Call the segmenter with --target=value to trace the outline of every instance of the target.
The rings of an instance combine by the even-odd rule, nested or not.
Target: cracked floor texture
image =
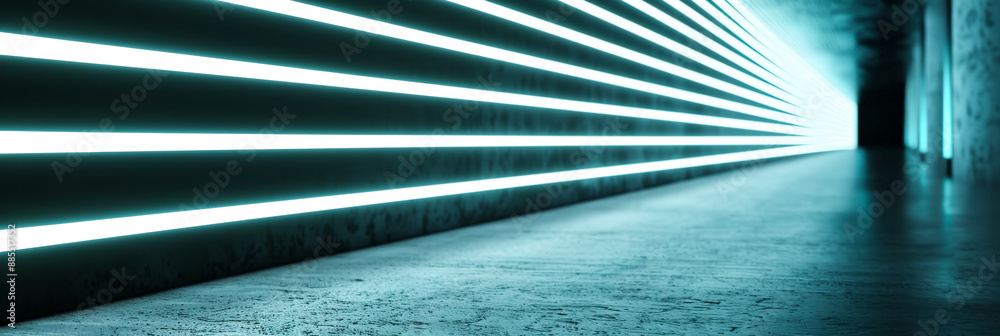
[[[96,334],[108,335],[267,334],[415,334],[438,335],[501,334],[748,334],[863,334],[990,335],[1000,328],[1000,279],[989,266],[1000,249],[997,192],[979,187],[964,187],[931,177],[915,159],[895,150],[860,150],[807,156],[747,166],[744,175],[729,172],[541,212],[526,223],[504,220],[227,278],[23,323],[15,331],[35,335]],[[878,210],[876,193],[891,192],[894,180],[906,187],[879,216],[858,223],[859,208]],[[853,227],[853,243],[844,228]]]

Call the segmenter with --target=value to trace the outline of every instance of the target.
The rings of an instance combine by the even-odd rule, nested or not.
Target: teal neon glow
[[[845,114],[843,121],[824,114],[800,119],[818,129],[611,105],[420,83],[143,50],[0,33],[0,54],[54,60],[163,70],[415,95],[477,101],[707,125],[807,136],[740,137],[736,136],[641,136],[605,138],[598,136],[514,136],[494,135],[470,136],[297,134],[275,135],[268,141],[253,145],[253,149],[270,150],[365,148],[579,146],[601,141],[608,146],[638,146],[793,145],[797,146],[612,166],[441,184],[418,187],[373,191],[184,211],[25,227],[18,230],[19,249],[26,249],[305,213],[554,183],[635,174],[855,148],[856,143],[848,126],[856,109],[849,100],[838,99],[832,111]],[[0,131],[0,154],[33,153],[173,151],[192,151],[245,149],[240,143],[260,136],[255,134],[127,133],[37,132]],[[555,72],[579,72],[569,65],[494,48],[374,21],[383,35],[411,38],[416,42],[517,64],[536,63],[550,68],[532,67]],[[669,68],[643,54],[609,43],[588,44],[597,39],[571,31],[558,30],[558,36],[596,48],[612,47],[609,53],[662,70]],[[327,15],[332,12],[289,1],[234,1],[238,4],[252,3],[284,10],[304,18],[327,19],[344,17]],[[603,76],[608,74],[597,72],[582,72],[569,75],[616,85],[654,88]],[[808,83],[809,88],[827,88],[822,80],[798,78],[812,72],[776,75],[786,83]],[[9,38],[32,39],[21,49],[7,48]],[[65,146],[87,141],[88,137],[102,137],[90,149]],[[487,8],[480,0],[453,0]],[[525,14],[503,17],[519,24]],[[334,21],[336,25],[352,25],[358,21]],[[793,100],[804,98],[780,90]],[[308,13],[293,8],[311,8]]]
[[[778,78],[793,78],[786,73],[777,69],[769,70],[763,66],[771,63],[769,62],[764,62],[756,64],[739,55],[717,42],[700,33],[692,28],[668,15],[650,4],[642,0],[623,0],[628,4],[669,27],[691,38],[715,53],[759,76],[778,76]],[[818,124],[836,125],[839,128],[848,128],[846,122],[835,118],[830,118],[829,113],[821,113],[811,118]],[[819,112],[831,112],[822,105],[819,105]],[[788,86],[790,82],[786,80],[784,84]],[[708,27],[703,27],[709,30],[713,30]],[[804,105],[803,101],[798,103]]]
[[[787,102],[793,103],[797,101],[795,97],[796,91],[782,86],[783,81],[771,75],[762,77],[763,81],[740,71],[684,45],[661,35],[591,3],[581,0],[559,0],[569,5],[642,38],[659,45],[664,48],[678,53],[694,61],[716,70],[730,77],[750,85]]]
[[[72,41],[0,32],[0,55],[82,63],[182,72],[342,88],[462,100],[466,100],[558,110],[724,127],[793,135],[822,136],[834,135],[830,131],[811,129],[790,125],[698,115],[694,114],[554,98],[440,85],[272,65],[130,48]]]
[[[788,69],[797,68],[792,61],[782,56],[767,52],[774,60],[770,59],[748,45],[754,45],[761,49],[766,49],[756,39],[749,35],[726,16],[705,0],[696,0],[694,3],[720,23],[716,24],[681,0],[662,0],[668,5],[740,53],[745,57],[762,66],[772,73],[787,80],[796,81],[797,76],[790,75],[794,73],[810,77],[811,69],[803,70]],[[800,105],[805,105],[802,109],[814,109],[813,114],[819,114],[816,119],[833,123],[838,123],[845,128],[850,128],[851,123],[846,116],[850,104],[837,105],[837,101],[845,98],[825,93],[833,88],[823,91],[819,85],[806,93],[824,92],[823,96],[830,96],[832,98],[818,104],[813,104],[809,97],[804,98]],[[746,43],[727,31],[722,28],[740,33]]]
[[[914,43],[910,49],[910,63],[906,78],[906,103],[905,114],[904,137],[905,147],[912,150],[917,151],[919,147],[918,142],[918,121],[920,92],[919,85],[919,79],[922,68],[921,53],[920,43]]]
[[[943,127],[942,132],[942,155],[944,159],[951,159],[953,155],[953,106],[952,101],[953,97],[952,84],[951,43],[950,38],[947,39],[943,53],[943,69],[942,100],[943,104],[942,109],[942,123]]]
[[[221,1],[336,26],[344,27],[413,42],[529,67],[602,83],[631,89],[695,103],[795,125],[807,125],[810,121],[803,118],[792,116],[769,109],[757,107],[711,96],[652,83],[546,59],[414,29],[288,0],[223,0]]]
[[[760,53],[749,47],[746,43],[742,42],[730,34],[724,31],[717,25],[700,13],[695,10],[684,2],[680,0],[663,0],[666,4],[679,12],[686,17],[690,19],[714,36],[718,38],[747,58],[763,66],[776,75],[786,78],[791,77],[789,73],[782,69],[781,65],[765,57]]]
[[[694,2],[713,15],[721,22],[733,22],[729,26],[732,31],[741,35],[744,41],[752,45],[758,51],[762,53],[767,57],[787,66],[789,72],[797,74],[797,86],[803,88],[800,92],[815,96],[817,94],[833,98],[825,101],[831,106],[826,111],[831,112],[829,116],[832,120],[838,120],[846,124],[846,128],[852,137],[856,139],[857,125],[856,102],[846,97],[828,81],[771,31],[744,6],[740,0],[712,0],[725,14],[721,13],[705,0],[694,0]]]
[[[920,89],[918,117],[918,126],[917,130],[918,134],[918,149],[920,153],[924,154],[928,153],[929,145],[928,113],[927,91],[926,84],[926,77],[924,71],[921,71],[919,89]]]
[[[388,148],[450,148],[473,147],[545,147],[590,146],[596,144],[603,146],[745,146],[802,145],[829,142],[834,140],[814,137],[782,136],[554,136],[466,135],[338,135],[316,134],[269,134],[265,137],[260,134],[167,133],[78,132],[0,131],[0,154],[87,153],[110,152],[212,151],[231,150],[369,149]]]
[[[550,34],[592,49],[603,52],[673,75],[712,87],[771,107],[777,110],[797,115],[798,109],[791,104],[719,79],[690,70],[606,41],[552,23],[484,0],[447,0],[453,3],[522,25],[536,30],[540,32]]]
[[[797,83],[797,85],[822,86],[831,88],[830,93],[840,97],[831,102],[836,105],[836,111],[849,110],[855,103],[837,90],[821,75],[771,31],[745,7],[740,0],[712,0],[725,14],[721,13],[705,0],[693,0],[702,8],[713,14],[720,22],[732,22],[736,25],[729,26],[732,31],[740,35],[743,41],[755,46],[756,50],[765,54],[767,58],[774,60],[789,67],[788,72],[797,74],[805,83]]]
[[[760,65],[741,57],[731,50],[718,43],[678,20],[677,20],[658,9],[652,5],[642,0],[622,0],[628,4],[669,27],[692,39],[713,52],[721,56],[755,75],[761,78],[770,78],[779,82],[780,87],[787,87],[792,84],[777,74],[785,74],[780,72],[773,73]]]
[[[801,109],[810,115],[798,114],[813,119],[815,124],[827,125],[831,128],[844,130],[844,134],[850,137],[854,137],[855,127],[849,117],[844,116],[849,112],[848,104],[841,101],[842,97],[835,90],[820,90],[825,84],[810,76],[808,71],[794,71],[798,74],[806,74],[804,78],[792,77],[779,68],[770,67],[766,69],[761,66],[773,63],[757,57],[759,65],[748,61],[714,41],[669,16],[646,2],[638,0],[624,0],[629,4],[677,31],[688,36],[729,60],[764,78],[778,74],[780,79],[784,76],[784,85],[779,85],[790,92],[795,92],[800,98],[794,101],[801,106],[809,106]],[[694,18],[701,18],[701,23],[705,24],[703,28],[720,36],[729,36],[716,26],[710,23],[701,16],[682,3],[676,2],[675,7],[688,9],[687,13]],[[583,2],[573,2],[579,5],[593,9],[592,14],[610,15],[602,19],[625,21],[624,19],[614,17],[597,7]],[[827,92],[834,93],[827,102],[819,104],[809,104],[817,92]],[[643,28],[632,25],[621,23],[620,27],[633,29],[633,34],[641,34]],[[736,46],[744,46],[744,52],[750,55],[757,55],[757,52],[747,52],[746,47],[740,42],[731,40]],[[788,90],[788,83],[796,83],[797,91]],[[780,41],[768,40],[769,43],[780,44]]]
[[[853,149],[849,143],[830,143],[779,148],[613,166],[442,184],[289,200],[145,215],[17,228],[17,249],[21,250],[72,243],[234,222],[338,209],[487,191],[625,175],[789,156],[828,151]],[[3,251],[9,251],[6,238],[2,243]],[[6,236],[6,229],[2,234]]]

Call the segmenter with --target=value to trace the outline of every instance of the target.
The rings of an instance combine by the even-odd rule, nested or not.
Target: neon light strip
[[[299,199],[155,214],[19,228],[17,249],[21,250],[109,238],[242,221],[346,208],[505,189],[651,172],[796,155],[853,148],[841,143],[789,147],[632,164],[461,182]],[[4,251],[9,251],[6,238],[3,242]]]
[[[642,0],[623,0],[628,4],[651,17],[697,42],[712,51],[737,65],[761,78],[769,78],[780,81],[782,86],[786,87],[792,84],[786,81],[776,73],[772,73],[762,66],[767,63],[756,64],[738,55],[734,52],[688,26],[670,16],[646,2]]]
[[[163,70],[314,85],[452,99],[475,101],[627,117],[744,129],[795,135],[824,135],[823,131],[807,129],[795,126],[665,111],[527,95],[474,89],[304,69],[188,55],[78,42],[0,32],[0,55],[116,66]],[[19,49],[15,42],[26,41]]]
[[[690,6],[679,0],[662,0],[669,6],[673,8],[742,54],[747,58],[755,62],[780,77],[785,79],[794,78],[791,73],[802,73],[801,71],[791,72],[787,71],[781,64],[789,66],[789,61],[783,61],[777,62],[773,61],[724,30],[722,26],[713,22]],[[838,110],[827,104],[819,104],[820,112],[831,112],[820,116],[816,119],[827,120],[834,123],[839,123],[844,127],[850,127],[851,122],[846,119],[844,109]],[[698,2],[700,7],[712,7],[703,9],[711,15],[728,29],[742,31],[739,27],[734,27],[732,21],[725,18],[723,14],[706,2],[702,0]],[[810,98],[800,97],[803,101],[799,105],[809,105]],[[834,89],[830,88],[823,92],[829,92]],[[831,100],[824,98],[824,103]],[[814,93],[814,89],[808,93]],[[822,96],[830,96],[828,93]],[[842,99],[841,96],[835,99]],[[749,35],[744,37],[751,38]]]
[[[796,62],[792,55],[785,54],[788,50],[780,47],[786,47],[779,39],[771,38],[774,36],[765,34],[764,29],[760,29],[749,20],[753,17],[748,12],[749,10],[743,7],[742,3],[737,3],[742,7],[738,8],[734,4],[730,3],[725,0],[712,0],[738,27],[733,31],[745,31],[750,38],[746,41],[749,43],[755,42],[760,45],[759,51],[770,53],[769,58],[774,57],[781,63],[790,62],[787,64],[793,68],[792,72],[802,75],[802,72],[794,72],[796,68],[803,68],[800,70],[807,70],[801,64]]]
[[[222,1],[327,24],[361,30],[367,32],[483,57],[621,87],[737,112],[762,118],[803,125],[809,122],[802,118],[790,117],[786,114],[767,109],[710,96],[616,75],[587,68],[568,64],[435,34],[309,5],[287,0],[220,0]]]
[[[579,44],[600,51],[686,79],[766,105],[787,113],[796,113],[797,109],[794,105],[722,80],[690,70],[606,41],[552,23],[484,0],[447,0],[456,4],[472,9],[559,37]]]
[[[733,146],[756,145],[800,145],[830,142],[830,139],[790,136],[557,136],[461,135],[336,135],[314,134],[233,134],[181,133],[58,132],[0,131],[0,154],[83,153],[112,152],[212,151],[227,150],[365,149],[388,148],[420,148],[495,147],[533,147],[588,146],[595,144],[606,146]]]
[[[706,0],[691,0],[695,4],[737,36],[739,40],[747,44],[767,59],[784,68],[786,73],[798,74],[809,79],[812,85],[829,86],[832,92],[837,94],[838,98],[835,102],[837,106],[836,111],[850,110],[850,104],[843,103],[851,101],[830,86],[813,68],[809,66],[781,41],[770,41],[770,45],[765,45],[763,41],[769,41],[762,36],[753,36],[748,32],[754,29],[746,17],[754,17],[748,13],[746,15],[725,1],[716,1],[719,7],[715,7]],[[786,47],[783,52],[772,50],[782,46]],[[741,27],[737,20],[748,26],[747,28]],[[719,8],[726,11],[728,15],[721,12]],[[755,30],[759,33],[766,28]]]
[[[942,75],[943,79],[942,90],[943,99],[942,120],[943,129],[942,130],[942,155],[944,159],[951,159],[953,155],[953,121],[952,88],[951,40],[951,30],[949,26],[943,53],[943,70]]]
[[[690,0],[697,6],[735,35],[738,41],[746,44],[751,48],[762,56],[769,60],[776,61],[775,63],[781,65],[782,59],[772,52],[759,41],[736,23],[735,20],[730,18],[706,0]],[[669,4],[677,0],[666,0]]]
[[[629,32],[682,55],[698,63],[705,65],[730,77],[746,83],[775,97],[794,104],[796,101],[794,91],[786,91],[779,85],[782,81],[773,76],[765,77],[763,81],[746,74],[697,51],[683,45],[599,7],[582,0],[559,0],[565,3]]]
[[[787,67],[792,68],[786,72],[800,74],[798,86],[805,92],[823,91],[835,98],[827,101],[832,105],[824,110],[831,112],[827,119],[844,121],[850,125],[856,125],[855,103],[850,100],[837,90],[807,63],[793,50],[786,45],[748,10],[737,10],[736,3],[743,7],[741,2],[734,0],[735,4],[724,0],[714,0],[718,6],[728,14],[723,14],[705,0],[693,0],[696,4],[733,32],[739,35],[743,41],[750,44],[768,59],[775,59]],[[856,126],[849,126],[851,133],[856,133]]]
[[[921,64],[920,79],[919,90],[920,88],[918,118],[918,151],[923,154],[928,153],[929,148],[928,105],[926,81],[926,64]],[[925,44],[924,42],[921,47],[922,51],[926,51]]]
[[[628,4],[673,29],[681,33],[704,46],[715,53],[748,70],[759,76],[765,76],[770,75],[779,78],[788,78],[791,77],[782,71],[772,71],[763,67],[771,62],[765,62],[758,64],[751,62],[692,28],[668,15],[657,8],[642,0],[623,0]],[[831,119],[828,115],[813,116],[811,119],[824,122],[841,127],[846,127],[846,124],[839,124],[837,119]],[[708,30],[713,30],[708,27],[704,28]],[[786,84],[791,82],[785,81]]]
[[[760,65],[768,68],[771,72],[784,78],[790,78],[789,73],[783,69],[779,63],[765,57],[760,53],[754,50],[744,43],[740,41],[730,34],[724,32],[720,27],[692,8],[680,0],[662,0],[669,6],[673,8],[702,27],[707,31],[732,47],[749,59]]]
[[[756,38],[752,39],[766,44],[764,48],[778,54],[780,58],[796,68],[792,70],[805,75],[806,79],[814,82],[810,85],[833,87],[828,81],[810,66],[793,50],[789,47],[748,10],[745,7],[741,1],[737,0],[713,0],[718,6],[728,14],[734,20]],[[841,95],[844,101],[850,101],[837,90],[832,91]],[[843,105],[838,107],[843,108],[847,108],[848,106]],[[836,103],[840,104],[839,99]]]

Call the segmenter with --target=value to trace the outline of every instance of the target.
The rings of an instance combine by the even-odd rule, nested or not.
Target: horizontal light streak
[[[834,87],[794,51],[772,32],[738,1],[712,0],[732,20],[747,33],[750,38],[745,41],[750,43],[757,42],[762,45],[762,51],[770,53],[769,58],[778,60],[782,63],[792,67],[791,72],[806,80],[808,85]],[[831,91],[846,101],[851,101],[836,90]],[[836,102],[838,108],[845,108],[839,98]],[[700,1],[707,7],[712,7],[703,0],[696,0],[696,4]],[[740,9],[733,3],[740,4]]]
[[[548,21],[507,8],[485,0],[447,0],[453,3],[522,25],[594,49],[676,76],[751,100],[787,113],[796,113],[797,109],[794,105],[752,90],[706,75],[697,72],[635,51],[553,23]]]
[[[559,0],[567,4],[640,37],[680,54],[685,57],[709,67],[739,81],[746,83],[775,97],[794,104],[797,100],[793,92],[784,91],[780,84],[780,80],[773,76],[767,77],[761,80],[742,72],[682,44],[670,39],[597,6],[582,0]]]
[[[345,194],[241,205],[77,222],[19,228],[17,249],[21,250],[79,242],[219,224],[338,209],[479,192],[634,174],[797,155],[827,151],[851,149],[852,146],[841,143],[832,143],[768,149],[613,166],[536,174],[414,187]],[[8,251],[7,240],[3,240],[4,251]],[[6,230],[1,234],[6,237]]]
[[[731,18],[707,0],[691,0],[694,4],[729,30],[729,34],[707,27],[710,25],[718,27],[706,19],[679,0],[663,0],[668,4],[704,26],[711,32],[745,54],[750,56],[760,61],[761,57],[776,65],[786,74],[796,74],[785,79],[796,84],[800,89],[798,94],[800,98],[804,100],[803,105],[809,105],[809,100],[822,96],[823,102],[816,112],[828,112],[821,116],[814,117],[814,119],[841,120],[851,124],[855,123],[851,114],[854,110],[854,103],[845,97],[821,77],[812,67],[807,65],[801,58],[796,58],[797,54],[786,47],[781,53],[773,50],[785,45],[780,41],[774,41],[759,37],[753,36],[737,22],[737,18]],[[719,6],[748,25],[750,24],[741,13],[728,3],[719,2]],[[772,45],[766,46],[762,41],[768,42]],[[730,34],[735,34],[737,39]]]
[[[206,133],[153,133],[0,131],[0,154],[85,153],[112,152],[212,151],[233,150],[362,149],[398,148],[519,147],[541,147],[586,146],[598,144],[602,146],[728,146],[763,145],[796,145],[813,144],[832,141],[824,138],[789,136],[528,136],[506,135],[390,135],[318,134],[228,134]]]
[[[766,58],[783,67],[793,67],[785,70],[789,73],[795,73],[796,66],[790,63],[783,55],[777,54],[765,45],[763,38],[751,35],[750,30],[744,27],[738,22],[736,17],[741,15],[729,10],[733,8],[726,3],[724,4],[716,2],[719,6],[718,8],[713,5],[707,0],[690,0],[696,5],[720,23],[724,25],[729,31],[736,35],[739,40],[748,45]],[[680,2],[677,0],[669,0],[668,4],[672,2]],[[724,14],[719,8],[727,11]]]
[[[700,13],[696,11],[681,0],[662,0],[669,6],[673,8],[702,27],[711,34],[715,36],[742,54],[747,58],[768,69],[780,77],[787,78],[789,73],[782,69],[779,63],[764,57],[762,55],[731,35],[725,32],[717,25]]]
[[[827,132],[789,125],[725,118],[684,113],[545,97],[474,89],[305,69],[206,57],[113,46],[63,40],[0,32],[0,55],[82,63],[182,72],[323,86],[482,102],[608,115],[732,128],[796,135],[823,135]]]
[[[667,14],[643,0],[623,0],[623,1],[658,21],[688,37],[717,54],[759,77],[779,82],[777,85],[783,88],[788,88],[792,84],[776,73],[772,73],[761,65],[756,64],[738,55],[734,52]]]
[[[832,112],[831,116],[844,120],[853,120],[852,116],[846,115],[843,111],[854,111],[854,102],[847,98],[828,81],[796,52],[788,46],[738,0],[712,0],[721,8],[734,19],[759,41],[765,43],[767,48],[780,56],[783,63],[790,65],[801,80],[799,84],[805,90],[814,94],[818,90],[825,90],[823,94],[838,98],[827,101]],[[850,121],[851,131],[855,132],[853,124],[857,121]]]
[[[642,0],[622,0],[630,5],[671,28],[681,33],[704,46],[715,53],[763,78],[768,75],[783,79],[784,84],[799,83],[788,79],[794,78],[779,68],[766,66],[772,63],[760,57],[756,58],[759,63],[750,62],[748,58],[742,57],[729,49],[678,20],[668,15],[659,9]],[[809,115],[800,110],[799,115],[813,120],[821,124],[831,125],[835,128],[846,126],[837,124],[835,117],[844,111],[827,110],[825,106],[821,106],[819,111],[811,111],[815,112],[833,112],[833,115],[826,113],[818,115]],[[729,36],[722,33],[718,27],[711,25],[703,27],[708,31],[719,32],[717,35]],[[811,96],[810,88],[804,88],[799,95]],[[801,100],[795,102],[801,106],[807,104],[802,96],[798,96]],[[678,7],[689,8],[679,1],[674,1]],[[733,40],[738,45],[745,47],[745,45]],[[697,17],[702,17],[696,13],[690,13]]]
[[[797,125],[805,125],[807,120],[795,117],[790,118],[784,113],[707,95],[648,82],[542,58],[414,29],[288,0],[221,0],[221,1],[318,22],[353,29],[473,55],[607,84],[654,94],[666,97],[746,114],[762,118],[787,122]]]

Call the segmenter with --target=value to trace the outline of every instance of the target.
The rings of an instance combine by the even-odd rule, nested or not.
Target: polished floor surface
[[[1000,330],[1000,277],[993,261],[1000,250],[1000,199],[990,190],[953,185],[949,180],[931,179],[918,161],[890,149],[812,155],[745,167],[739,170],[542,212],[526,223],[504,220],[196,285],[24,323],[16,331],[31,334],[327,334],[699,334],[767,334],[988,335]]]

